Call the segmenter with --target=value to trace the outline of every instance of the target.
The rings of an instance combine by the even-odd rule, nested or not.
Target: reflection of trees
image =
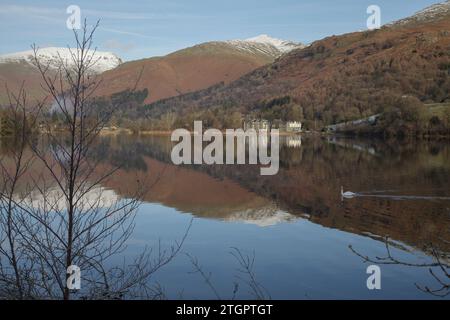
[[[427,250],[430,254],[433,260],[431,263],[424,263],[410,262],[396,258],[392,253],[391,249],[391,245],[388,238],[385,239],[386,253],[386,257],[379,257],[371,258],[362,254],[354,249],[351,245],[349,247],[352,252],[364,260],[364,262],[368,262],[376,264],[393,265],[400,265],[409,267],[424,268],[428,268],[430,274],[436,282],[436,287],[432,288],[419,284],[415,284],[418,289],[422,291],[438,297],[445,297],[450,295],[450,254],[435,248],[435,246],[431,244]]]
[[[254,270],[255,260],[256,257],[254,252],[250,255],[243,252],[238,248],[232,247],[230,250],[230,254],[234,257],[238,264],[236,279],[234,283],[231,300],[234,300],[240,289],[240,283],[245,284],[248,288],[251,295],[258,300],[264,300],[271,299],[270,292],[258,281]],[[212,274],[205,271],[196,257],[187,254],[188,257],[194,269],[191,273],[199,274],[207,286],[218,300],[221,300],[222,298],[219,292],[216,288],[212,280]]]
[[[121,169],[128,171],[136,170],[141,171],[147,171],[147,166],[143,158],[143,154],[140,144],[118,144],[115,148],[111,147],[112,142],[110,137],[106,137],[99,140],[94,147],[93,151],[90,155],[90,158],[95,161],[103,162],[107,162],[113,166],[120,166]]]
[[[121,169],[128,171],[146,171],[149,169],[143,157],[150,157],[167,163],[171,162],[170,158],[171,144],[167,140],[156,137],[148,137],[144,140],[139,136],[132,136],[125,134],[112,137],[111,136],[101,137],[93,147],[92,153],[90,154],[90,158],[96,161],[108,164],[114,166],[120,165]]]
[[[432,189],[433,195],[446,195],[450,166],[448,160],[450,156],[450,149],[448,145],[438,142],[422,143],[363,141],[354,148],[354,143],[348,142],[328,144],[320,139],[306,139],[301,148],[290,148],[283,146],[280,151],[280,171],[277,176],[269,177],[260,176],[257,166],[244,165],[226,166],[209,166],[205,165],[187,166],[186,169],[205,173],[219,181],[228,179],[276,204],[278,209],[300,216],[307,214],[310,220],[325,226],[360,234],[378,239],[388,233],[392,238],[413,246],[432,256],[434,252],[427,248],[427,243],[434,243],[435,252],[443,254],[450,251],[448,214],[445,201],[397,201],[381,198],[354,199],[342,202],[339,193],[340,185],[351,186],[354,191],[401,189],[412,194],[424,194]],[[134,142],[125,136],[110,144],[113,148],[123,145],[145,156],[170,164],[171,144],[168,137],[140,137]],[[260,215],[260,210],[241,212],[251,219],[253,215]],[[359,147],[364,146],[376,152],[367,152]],[[412,184],[417,190],[409,189]]]
[[[341,145],[327,143],[321,139],[303,138],[304,142],[301,148],[289,148],[283,145],[280,150],[280,171],[275,177],[261,177],[257,166],[246,165],[222,166],[194,165],[185,168],[205,173],[218,180],[230,179],[246,189],[278,205],[280,209],[299,216],[308,215],[312,221],[327,226],[358,233],[381,235],[389,234],[395,238],[420,248],[427,242],[436,242],[436,235],[440,233],[448,239],[448,225],[444,204],[438,201],[394,201],[390,199],[356,199],[342,202],[339,194],[340,186],[351,187],[353,191],[362,191],[396,189],[401,188],[412,194],[425,193],[432,191],[434,195],[444,196],[450,173],[450,149],[448,145],[439,142],[415,143],[371,140],[358,142],[357,146],[362,146],[375,151],[375,155],[366,151],[353,148],[354,142],[342,141]],[[170,164],[171,143],[169,137],[132,137],[124,136],[111,143],[112,148],[122,145],[143,155]],[[418,190],[410,190],[412,184]],[[450,247],[442,243],[442,249]]]

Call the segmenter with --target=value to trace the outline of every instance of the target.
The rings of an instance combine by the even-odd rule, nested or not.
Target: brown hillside
[[[393,104],[404,95],[413,96],[424,102],[443,102],[449,99],[450,77],[450,15],[445,19],[437,19],[426,22],[382,27],[378,30],[353,33],[337,36],[332,36],[316,42],[306,48],[293,51],[275,61],[271,64],[260,68],[227,85],[174,98],[151,105],[148,109],[150,117],[156,117],[168,111],[176,111],[183,116],[196,113],[200,119],[206,109],[223,106],[246,113],[255,112],[266,117],[280,117],[279,113],[285,106],[294,104],[300,106],[305,119],[326,124],[372,115]]]
[[[138,85],[138,89],[148,88],[149,94],[145,102],[149,103],[162,99],[202,89],[221,82],[228,83],[255,69],[274,60],[268,55],[240,51],[222,42],[212,42],[199,45],[176,52],[163,57],[151,58],[125,63],[117,68],[106,72],[101,76],[103,83],[98,91],[98,95],[107,96],[133,87],[142,69],[143,73]]]
[[[224,42],[209,42],[175,52],[166,56],[133,61],[125,63],[116,68],[101,74],[102,83],[96,94],[100,96],[107,96],[134,87],[142,69],[144,71],[138,85],[138,89],[148,88],[149,94],[145,102],[150,103],[160,99],[171,97],[190,92],[203,89],[215,84],[223,82],[227,84],[247,73],[274,60],[274,56],[267,52],[250,51],[246,52]],[[5,86],[6,82],[11,92],[17,92],[23,82],[29,98],[33,100],[44,98],[44,92],[41,87],[42,80],[36,68],[26,63],[0,63],[0,105],[8,102]]]
[[[8,98],[5,85],[7,85],[10,91],[17,94],[23,83],[27,94],[29,104],[45,98],[45,94],[41,87],[42,79],[36,68],[33,67],[25,63],[4,63],[0,65],[0,104],[4,104],[8,103]]]

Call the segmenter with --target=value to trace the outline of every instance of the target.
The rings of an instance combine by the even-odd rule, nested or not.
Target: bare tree
[[[44,102],[53,101],[52,111],[58,113],[62,119],[60,126],[56,127],[49,117],[41,116],[39,127],[43,133],[37,141],[30,141],[25,133],[21,134],[18,153],[13,155],[13,169],[1,166],[5,185],[0,191],[2,220],[1,227],[7,231],[1,244],[0,259],[0,281],[6,283],[8,289],[1,295],[12,298],[34,298],[69,299],[73,298],[118,299],[129,297],[159,298],[163,295],[159,287],[149,286],[149,279],[155,272],[168,263],[178,254],[188,233],[189,227],[181,240],[166,250],[159,246],[157,250],[147,249],[132,261],[125,260],[120,266],[112,264],[112,257],[123,251],[134,227],[134,218],[142,197],[148,189],[143,181],[136,178],[138,192],[127,199],[122,199],[110,190],[106,190],[101,186],[119,170],[120,165],[108,170],[100,165],[101,159],[94,159],[91,154],[101,130],[108,122],[114,111],[114,105],[100,111],[95,108],[94,92],[102,81],[91,71],[97,62],[92,42],[98,23],[89,29],[85,20],[81,33],[74,31],[76,48],[70,49],[70,58],[59,55],[59,69],[55,71],[40,62],[38,48],[34,47],[34,62],[41,75],[48,98]],[[77,266],[81,271],[83,287],[73,292],[67,282],[70,278],[68,271],[70,266]],[[14,120],[24,128],[27,120],[25,109],[25,93],[21,89],[21,93],[12,105],[19,106],[23,112],[22,118]],[[31,161],[23,157],[26,146],[31,150],[32,158],[41,165],[42,171],[29,170]],[[24,183],[24,192],[18,192],[18,183],[26,172],[29,176]]]
[[[7,296],[14,298],[24,298],[27,294],[27,286],[23,277],[29,270],[29,263],[24,263],[23,247],[18,237],[21,227],[17,225],[14,215],[16,208],[15,194],[18,184],[23,176],[32,164],[34,157],[30,154],[25,152],[29,132],[35,125],[37,115],[42,107],[41,103],[30,112],[26,109],[27,103],[27,99],[23,84],[16,95],[12,94],[6,85],[9,104],[4,110],[4,114],[7,119],[5,121],[12,136],[8,140],[4,152],[8,155],[9,161],[5,161],[4,153],[0,162],[0,177],[1,181],[0,196],[0,281],[0,297]]]
[[[237,281],[233,281],[233,290],[231,300],[234,300],[240,288],[240,283],[244,283],[248,288],[251,295],[258,300],[266,300],[271,299],[270,293],[266,289],[257,279],[254,269],[255,257],[255,251],[251,255],[245,254],[238,248],[232,246],[230,253],[236,260],[238,264],[237,273],[235,276]],[[222,299],[218,289],[215,286],[212,280],[212,273],[205,271],[196,257],[189,254],[186,254],[190,261],[194,269],[191,273],[199,274],[207,286],[218,300]]]

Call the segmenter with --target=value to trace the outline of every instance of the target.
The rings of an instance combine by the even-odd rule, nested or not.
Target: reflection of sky
[[[348,245],[353,245],[356,250],[372,257],[386,255],[384,243],[371,238],[324,227],[304,219],[294,218],[290,214],[277,210],[276,207],[236,212],[224,220],[195,218],[181,254],[154,277],[165,289],[170,298],[177,298],[178,293],[183,289],[185,298],[213,298],[212,294],[197,274],[190,274],[192,267],[188,259],[183,253],[188,253],[197,258],[206,272],[212,272],[212,280],[224,299],[231,297],[238,266],[234,258],[228,253],[233,246],[248,254],[256,253],[255,268],[257,278],[268,290],[274,299],[381,299],[398,298],[403,299],[432,298],[416,289],[414,283],[432,285],[428,270],[398,266],[382,266],[382,291],[369,291],[366,287],[366,265],[348,249]],[[130,258],[138,253],[146,246],[155,246],[160,239],[163,247],[168,248],[181,238],[189,225],[192,216],[160,204],[145,203],[139,209],[135,230],[124,253],[115,257],[118,263],[125,256]],[[89,204],[103,196],[99,206],[109,206],[117,200],[117,196],[112,190],[96,189],[85,198],[85,203]],[[48,196],[63,208],[65,204],[57,191],[53,191]],[[397,249],[392,248],[393,255],[405,261],[412,257]],[[248,288],[240,287],[238,298],[253,298],[248,293]],[[32,206],[42,206],[43,200],[38,195],[33,198]],[[426,263],[427,258],[415,251],[413,258]]]
[[[448,206],[432,205],[423,206],[421,202],[405,201],[399,207],[389,200],[380,201],[365,197],[342,202],[338,199],[339,181],[359,182],[361,174],[368,177],[363,183],[348,183],[350,191],[373,193],[378,190],[380,196],[392,192],[405,195],[405,189],[414,187],[411,194],[422,194],[422,189],[431,188],[427,194],[446,194],[449,171],[448,164],[448,145],[444,144],[438,152],[429,153],[428,144],[419,143],[414,145],[415,152],[391,153],[386,151],[387,146],[380,142],[375,144],[377,153],[384,157],[375,157],[365,151],[367,146],[364,141],[331,145],[315,145],[306,138],[302,148],[287,156],[321,150],[312,157],[305,156],[291,176],[297,182],[288,188],[276,189],[278,196],[295,191],[298,186],[301,191],[286,204],[310,203],[316,196],[319,202],[336,209],[331,215],[320,216],[321,211],[311,211],[311,218],[319,224],[303,219],[297,211],[296,218],[265,201],[249,202],[258,204],[246,210],[246,203],[223,214],[218,214],[221,205],[211,208],[197,200],[193,210],[183,210],[196,216],[183,250],[195,256],[207,272],[212,272],[214,281],[224,298],[231,298],[235,271],[238,266],[229,253],[231,247],[237,247],[250,254],[255,250],[256,256],[255,266],[258,279],[270,292],[273,298],[401,298],[431,298],[416,289],[415,283],[431,286],[435,283],[427,270],[400,266],[382,266],[382,291],[369,291],[366,287],[366,265],[347,248],[350,244],[359,252],[372,257],[386,255],[384,242],[372,239],[389,233],[395,240],[402,240],[418,248],[424,244],[425,239],[434,234],[445,237],[446,233],[437,232],[441,224],[445,227]],[[174,201],[168,201],[167,206],[151,203],[143,204],[136,219],[136,228],[125,255],[137,253],[146,245],[156,245],[159,238],[166,247],[181,238],[192,216],[170,207],[179,205]],[[154,277],[166,288],[170,298],[176,298],[179,291],[184,289],[185,298],[213,298],[212,294],[197,275],[187,273],[193,270],[186,257],[182,254]],[[310,164],[337,175],[314,190],[314,180],[304,182],[296,178],[296,173],[308,172],[304,177],[317,177],[323,171],[309,171]],[[393,255],[405,261],[426,262],[425,258],[417,251],[411,256],[392,247]],[[250,298],[246,288],[241,288],[241,298]],[[268,188],[270,184],[261,185],[256,182],[249,187]],[[291,206],[287,210],[294,213],[298,206]],[[282,180],[281,185],[289,186],[289,180]],[[174,174],[175,182],[181,177],[179,172]],[[337,227],[344,231],[324,227],[325,225]],[[391,180],[384,180],[385,169]],[[201,207],[201,214],[195,214],[196,207]],[[188,188],[195,188],[195,183],[188,183]],[[332,194],[327,193],[329,186],[333,187]],[[113,201],[116,197],[113,192],[110,197]],[[187,175],[194,180],[198,176]],[[355,144],[365,148],[354,148]],[[155,168],[150,165],[149,172]],[[357,235],[349,232],[365,234]]]
[[[212,272],[212,280],[225,299],[231,297],[238,265],[229,253],[231,247],[236,247],[248,254],[256,253],[255,269],[258,280],[269,290],[272,298],[279,299],[355,298],[360,299],[401,298],[431,298],[415,289],[414,282],[431,285],[428,270],[395,266],[382,266],[382,291],[369,291],[366,287],[367,274],[366,265],[347,248],[351,244],[360,251],[371,256],[385,256],[384,243],[370,238],[323,227],[302,219],[265,228],[237,222],[232,223],[209,219],[195,218],[191,229],[182,251],[197,257],[205,272]],[[164,246],[169,246],[181,238],[189,224],[191,217],[164,206],[153,204],[146,204],[141,207],[136,221],[137,225],[127,253],[136,254],[145,245],[155,245],[160,238]],[[189,274],[192,269],[187,257],[181,254],[170,264],[158,273],[156,278],[166,289],[170,297],[175,298],[182,289],[185,298],[213,298],[212,294],[197,274]],[[239,298],[250,298],[247,287],[241,287]],[[394,248],[392,253],[403,259],[412,258]]]

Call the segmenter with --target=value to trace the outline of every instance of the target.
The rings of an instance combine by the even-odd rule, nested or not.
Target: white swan
[[[356,196],[357,196],[357,194],[349,191],[344,192],[343,186],[341,186],[341,197],[344,198],[352,198]]]
[[[421,200],[450,200],[450,197],[441,196],[427,196],[405,195],[388,195],[376,194],[360,193],[356,193],[348,191],[344,192],[343,186],[341,186],[341,200],[347,199],[351,199],[357,197],[383,198],[385,198],[395,200],[416,200],[420,199]],[[381,191],[373,191],[374,193],[379,192],[383,192]],[[384,191],[388,191],[390,190],[386,190]]]

